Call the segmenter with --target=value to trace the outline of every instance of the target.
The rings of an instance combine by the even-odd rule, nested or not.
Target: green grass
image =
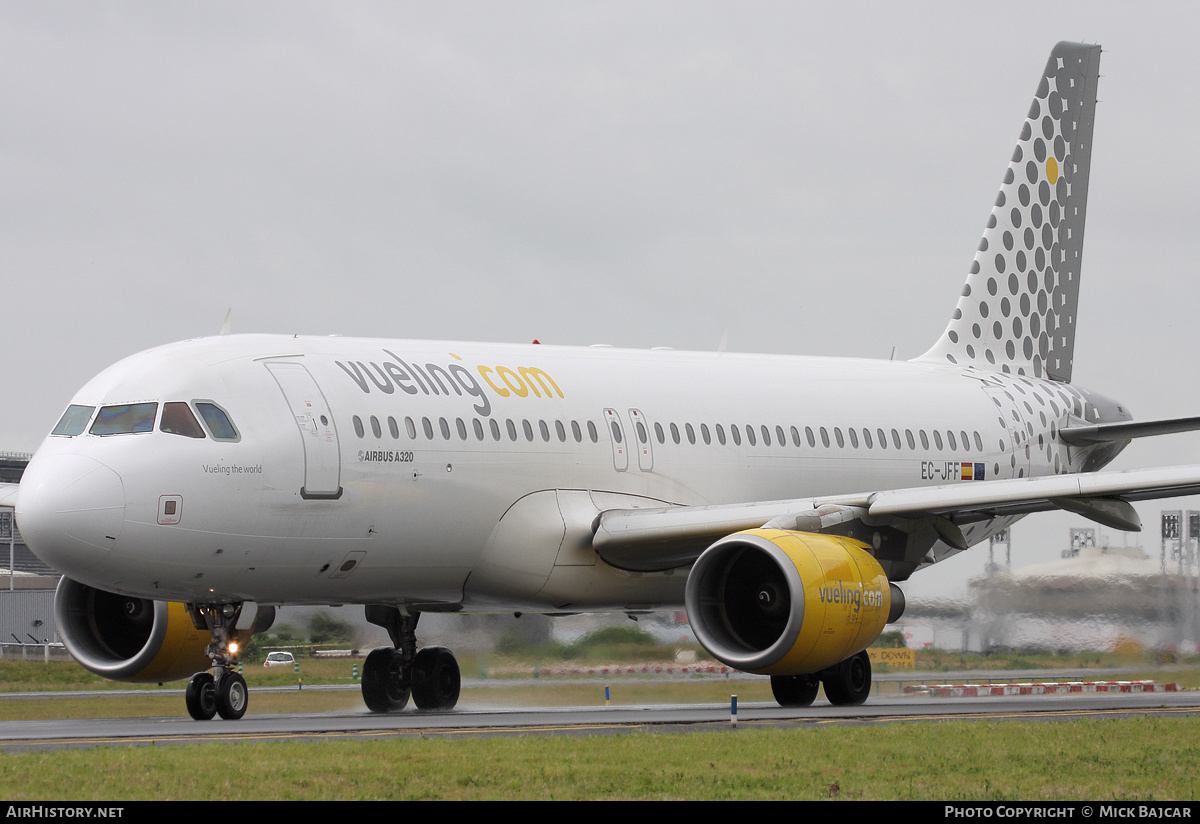
[[[1193,800],[1198,793],[1194,774],[1200,758],[1200,720],[1146,718],[1131,720],[1024,723],[956,722],[835,727],[808,726],[786,730],[740,728],[726,731],[683,734],[640,732],[586,737],[434,738],[399,737],[367,742],[235,743],[0,754],[0,795],[10,800],[275,799],[403,800],[408,799],[819,799],[1060,800]]]
[[[688,799],[1191,800],[1198,794],[1194,775],[1200,764],[1200,720],[1147,717],[1138,720],[903,723],[837,727],[802,721],[786,730],[756,728],[744,712],[740,728],[682,734],[656,732],[649,728],[609,735],[496,738],[398,736],[359,742],[342,741],[203,744],[0,753],[0,796],[13,800],[268,799]],[[551,677],[513,682],[512,672],[531,666],[519,657],[460,657],[467,678],[488,674],[486,686],[464,688],[461,707],[604,705],[604,684],[610,685],[613,705],[728,701],[731,692],[743,703],[770,700],[769,682],[702,678],[678,680],[615,676],[603,680]],[[184,715],[182,696],[175,694],[110,697],[0,700],[0,720]],[[1029,654],[985,657],[922,652],[917,667],[952,674],[958,668],[973,670],[1051,667],[1096,667],[1098,676],[1111,667],[1145,665],[1148,677],[1196,685],[1200,676],[1195,664],[1165,674],[1144,658],[1094,654],[1073,659]],[[8,661],[0,661],[0,691],[114,688],[74,664]],[[362,710],[359,692],[304,690],[252,694],[249,715]],[[300,659],[304,685],[351,683],[351,660]],[[244,672],[251,687],[296,685],[294,670],[247,665]],[[571,664],[607,663],[584,658]]]

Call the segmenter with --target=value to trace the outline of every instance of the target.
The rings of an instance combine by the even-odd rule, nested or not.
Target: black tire
[[[455,708],[460,695],[461,681],[460,672],[456,659],[450,650],[443,646],[425,647],[417,653],[413,666],[412,693],[414,701],[420,710],[447,710]]]
[[[185,699],[189,715],[195,720],[202,721],[211,720],[215,715],[217,710],[215,682],[211,673],[204,672],[193,675],[189,680],[185,693]]]
[[[871,667],[869,657],[866,651],[862,651],[824,672],[822,678],[826,696],[833,705],[850,706],[863,704],[869,696],[871,687]]]
[[[246,712],[248,705],[248,689],[244,678],[236,672],[227,671],[216,684],[215,695],[217,712],[224,720],[237,720],[242,718]]]
[[[410,697],[411,671],[404,666],[403,656],[398,650],[382,647],[374,650],[368,655],[364,663],[361,689],[364,700],[369,710],[378,713],[397,712],[403,710]]]
[[[815,675],[799,675],[797,676],[771,676],[771,684],[772,692],[777,702],[783,707],[804,707],[812,705],[820,688],[820,679]]]

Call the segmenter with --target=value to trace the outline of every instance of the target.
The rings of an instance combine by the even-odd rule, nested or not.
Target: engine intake
[[[758,529],[735,533],[714,543],[698,558],[687,580],[685,600],[690,623],[701,645],[717,659],[736,669],[760,674],[797,675],[821,672],[866,648],[898,614],[892,616],[892,592],[883,570],[860,542],[844,537],[773,529]]]
[[[71,656],[88,670],[105,678],[124,681],[155,682],[174,680],[208,669],[212,664],[204,652],[211,638],[210,632],[197,630],[182,603],[145,600],[102,591],[64,577],[57,588],[54,607],[57,630]]]

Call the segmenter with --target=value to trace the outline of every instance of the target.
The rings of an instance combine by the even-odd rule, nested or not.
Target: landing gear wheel
[[[211,720],[215,715],[217,711],[216,690],[213,675],[207,672],[193,674],[188,683],[185,694],[186,705],[190,716],[195,720],[202,721]]]
[[[772,692],[777,702],[783,707],[804,707],[812,705],[820,687],[820,681],[816,675],[799,675],[797,676],[771,676],[771,684]]]
[[[374,650],[366,657],[363,669],[362,692],[365,703],[370,711],[379,713],[396,712],[404,709],[409,699],[412,671],[404,666],[403,655],[396,649],[382,647]]]
[[[413,666],[412,693],[414,701],[420,710],[448,710],[453,708],[459,699],[461,683],[460,672],[456,659],[449,649],[439,646],[422,648],[416,655]]]
[[[871,684],[871,669],[869,657],[865,650],[824,671],[822,679],[827,699],[834,705],[862,705],[869,696]]]
[[[216,684],[215,693],[216,712],[225,720],[237,720],[243,717],[248,707],[248,689],[244,679],[239,673],[226,671]]]

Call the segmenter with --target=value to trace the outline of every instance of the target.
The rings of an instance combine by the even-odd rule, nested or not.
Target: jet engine
[[[197,630],[183,603],[146,600],[102,591],[64,577],[57,588],[54,609],[58,633],[71,656],[92,673],[114,680],[142,682],[162,682],[186,677],[209,668],[212,664],[204,652],[212,637],[207,630]]]
[[[732,534],[714,543],[699,557],[687,579],[685,601],[692,628],[703,647],[721,662],[742,671],[770,675],[800,675],[818,673],[864,650],[903,609],[903,596],[889,584],[883,570],[861,542],[839,536],[770,529],[755,529]]]

